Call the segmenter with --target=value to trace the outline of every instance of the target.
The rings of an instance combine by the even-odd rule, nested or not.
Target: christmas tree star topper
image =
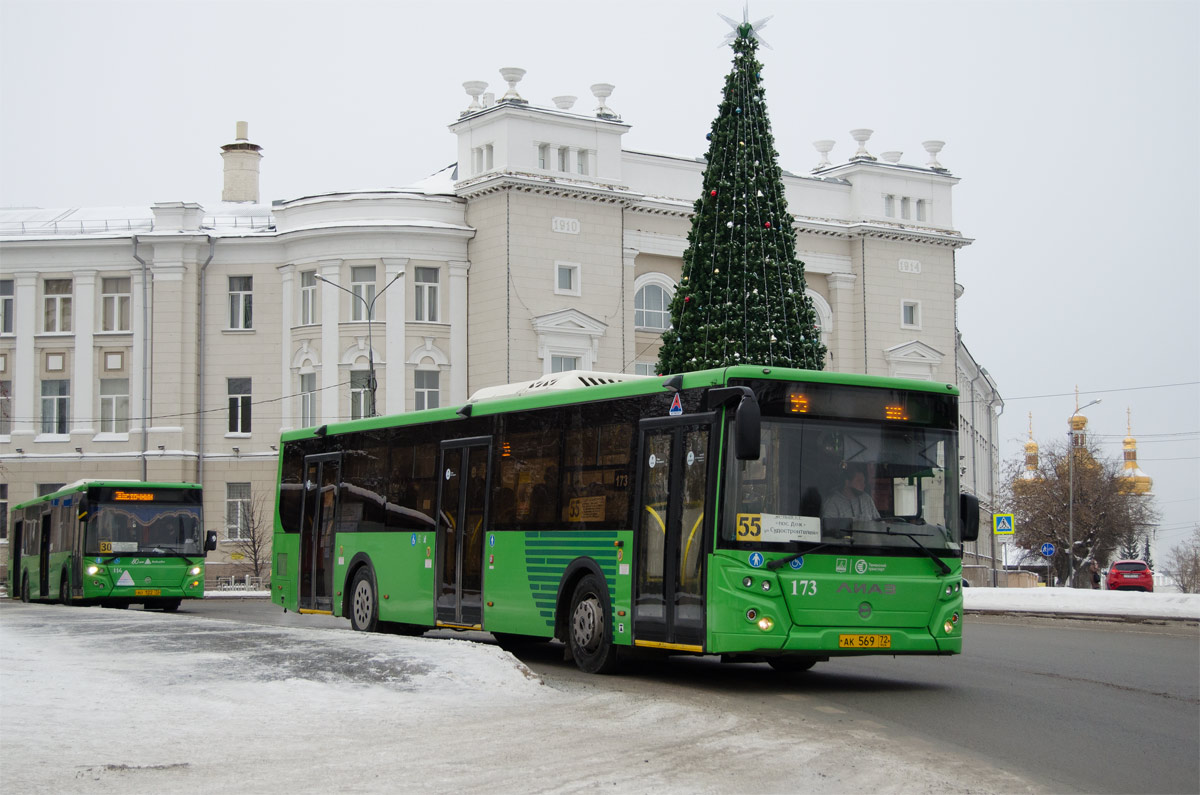
[[[743,9],[743,21],[739,22],[722,14],[717,14],[733,28],[724,38],[722,45],[732,45],[739,35],[745,36],[753,39],[769,49],[774,49],[757,33],[766,25],[773,15],[751,23],[748,14],[748,4]]]

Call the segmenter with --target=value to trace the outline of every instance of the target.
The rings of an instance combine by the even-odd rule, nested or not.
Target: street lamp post
[[[1074,565],[1073,509],[1074,495],[1073,483],[1074,479],[1074,464],[1076,452],[1076,441],[1079,431],[1074,427],[1073,418],[1078,415],[1082,410],[1101,402],[1101,399],[1096,399],[1077,409],[1069,420],[1069,496],[1068,547],[1067,551],[1068,557],[1068,574],[1066,587],[1073,587]]]
[[[396,281],[404,274],[398,273],[377,293],[373,296],[369,302],[362,296],[316,273],[315,278],[348,294],[362,303],[366,311],[366,318],[368,333],[368,365],[369,417],[377,417],[376,404],[376,397],[377,381],[374,369],[372,327],[375,301]]]

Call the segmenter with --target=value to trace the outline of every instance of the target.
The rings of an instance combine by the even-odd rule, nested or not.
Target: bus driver
[[[844,518],[878,520],[880,517],[872,497],[866,490],[866,474],[862,464],[852,464],[843,469],[843,483],[840,489],[834,491],[825,500],[821,514],[822,518]]]

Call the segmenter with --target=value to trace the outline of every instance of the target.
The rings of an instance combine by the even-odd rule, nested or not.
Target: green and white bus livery
[[[489,630],[504,644],[558,638],[583,671],[607,672],[631,649],[718,655],[729,661],[764,661],[781,670],[798,671],[834,656],[873,654],[954,654],[962,651],[962,543],[977,537],[979,501],[958,493],[957,392],[952,385],[813,371],[743,366],[657,378],[574,373],[478,392],[467,405],[304,429],[282,435],[271,598],[286,610],[347,616],[355,630],[417,633],[433,627]]]
[[[188,483],[148,483],[137,481],[81,480],[47,495],[17,505],[11,512],[9,592],[26,601],[56,601],[66,604],[94,604],[122,608],[134,604],[169,611],[177,610],[183,600],[204,597],[204,555],[216,546],[216,531],[203,532],[201,486]]]

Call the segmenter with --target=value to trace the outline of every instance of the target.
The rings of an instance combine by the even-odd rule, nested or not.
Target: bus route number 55
[[[761,514],[737,514],[736,537],[736,541],[757,541],[761,540]]]

